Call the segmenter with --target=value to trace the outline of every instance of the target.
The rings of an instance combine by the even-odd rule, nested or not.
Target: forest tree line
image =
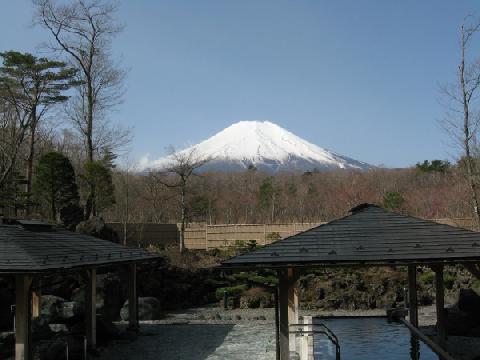
[[[423,161],[414,167],[402,169],[379,168],[367,171],[340,170],[327,172],[311,171],[301,173],[267,174],[251,168],[242,172],[226,173],[204,173],[190,178],[187,194],[187,222],[205,222],[211,224],[234,223],[279,223],[328,221],[346,215],[349,209],[363,202],[378,204],[392,210],[424,218],[472,218],[472,213],[468,185],[464,175],[463,163],[452,165],[445,161]],[[146,222],[161,223],[180,222],[179,189],[165,187],[155,172],[139,173],[116,169],[114,173],[115,195],[116,203],[103,214],[108,221],[142,223]]]

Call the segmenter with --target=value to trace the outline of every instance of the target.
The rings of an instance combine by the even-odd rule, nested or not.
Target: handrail
[[[413,334],[422,341],[428,346],[429,346],[431,350],[437,354],[441,359],[446,360],[455,360],[452,356],[443,349],[437,344],[420,331],[419,329],[412,325],[409,321],[402,319],[399,321],[404,324],[412,333]]]
[[[336,360],[340,360],[341,355],[340,348],[340,344],[337,337],[325,324],[320,323],[312,324],[289,324],[290,327],[295,327],[295,326],[299,327],[312,326],[312,329],[313,330],[307,330],[299,329],[296,331],[289,331],[290,334],[304,334],[302,335],[309,334],[322,334],[326,336],[335,346],[336,354]],[[313,329],[315,327],[321,327],[325,330],[317,330]]]

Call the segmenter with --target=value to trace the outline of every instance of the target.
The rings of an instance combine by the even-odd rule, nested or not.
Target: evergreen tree
[[[383,206],[387,209],[394,210],[398,210],[404,204],[405,200],[402,195],[398,192],[388,192],[384,195],[383,202]]]
[[[92,214],[93,216],[97,216],[100,212],[115,203],[114,190],[112,179],[112,172],[110,167],[104,161],[100,160],[98,161],[89,162],[84,165],[83,178],[90,189],[94,189],[93,194],[88,194],[90,195],[87,200],[87,212]]]
[[[78,203],[79,198],[77,185],[75,179],[75,173],[72,165],[68,158],[62,154],[57,152],[49,152],[41,157],[36,167],[36,175],[34,185],[35,193],[39,199],[47,202],[50,208],[52,220],[56,220],[58,211],[64,207],[69,205]]]
[[[451,165],[450,162],[441,160],[432,160],[431,162],[427,160],[426,160],[422,163],[417,163],[416,166],[417,169],[423,172],[439,172],[443,173],[446,172]]]
[[[45,58],[39,58],[29,53],[22,53],[14,51],[0,53],[4,65],[0,69],[0,94],[5,97],[19,109],[26,113],[29,119],[28,124],[28,145],[26,179],[26,192],[28,196],[32,193],[33,166],[35,151],[36,132],[41,118],[51,106],[65,101],[69,98],[64,94],[70,87],[76,84],[74,80],[76,69],[69,67],[63,62],[56,61]],[[27,203],[27,214],[29,208]]]

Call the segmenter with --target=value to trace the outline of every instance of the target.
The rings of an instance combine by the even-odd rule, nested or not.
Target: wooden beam
[[[135,263],[129,265],[128,274],[128,291],[129,313],[129,329],[136,331],[139,329],[138,316],[138,308],[137,285],[137,267]]]
[[[278,271],[279,283],[279,332],[280,354],[280,360],[289,360],[289,327],[288,294],[289,286],[287,269],[282,269]]]
[[[31,329],[30,325],[31,315],[31,308],[30,304],[32,279],[30,276],[24,275],[16,275],[16,301],[15,324],[15,360],[31,360]]]
[[[85,321],[86,329],[87,345],[89,349],[96,349],[96,268],[91,269],[87,271],[85,290]]]
[[[299,308],[298,299],[298,290],[296,284],[297,284],[296,280],[298,279],[297,272],[292,268],[288,268],[287,273],[289,286],[288,287],[288,318],[289,324],[299,324],[299,319],[298,306]],[[296,348],[296,334],[289,334],[289,350],[295,352]]]
[[[432,268],[435,273],[435,279],[436,301],[437,330],[437,341],[441,348],[445,348],[446,342],[446,319],[444,307],[444,289],[443,264],[432,266]]]
[[[408,265],[408,286],[409,308],[409,321],[413,326],[418,327],[418,315],[417,288],[416,269],[416,265]]]

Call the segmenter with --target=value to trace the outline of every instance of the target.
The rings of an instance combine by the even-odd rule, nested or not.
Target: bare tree
[[[23,110],[21,106],[15,101],[16,97],[8,92],[3,92],[0,96],[0,190],[4,189],[9,180],[14,169],[18,158],[20,149],[28,132],[30,125],[30,116],[28,112]]]
[[[156,176],[157,181],[168,188],[173,188],[177,189],[180,200],[181,214],[181,223],[179,245],[180,252],[185,251],[185,243],[184,238],[187,215],[187,202],[186,200],[189,181],[192,176],[196,175],[195,171],[212,159],[206,158],[202,158],[198,155],[195,147],[191,148],[183,151],[177,152],[172,148],[169,158],[169,162]]]
[[[118,24],[114,18],[118,5],[107,0],[75,0],[69,4],[58,4],[53,0],[32,0],[37,8],[36,22],[48,30],[55,40],[49,45],[54,51],[66,54],[73,65],[79,69],[78,75],[81,85],[77,87],[77,93],[67,108],[67,115],[85,141],[87,162],[93,162],[96,154],[105,151],[105,146],[111,151],[129,141],[129,130],[119,132],[119,127],[105,129],[106,114],[121,103],[123,95],[123,85],[126,72],[113,62],[111,55],[111,44],[114,36],[122,30],[122,26]],[[91,203],[95,197],[95,189],[92,184],[87,199],[85,209],[86,218],[91,216]]]
[[[33,0],[37,10],[36,22],[48,30],[55,40],[49,46],[55,51],[67,54],[72,64],[79,69],[79,80],[82,84],[78,89],[78,93],[70,107],[69,116],[80,132],[84,136],[88,161],[94,161],[95,151],[95,130],[97,119],[105,117],[105,113],[121,103],[123,92],[123,82],[126,72],[118,67],[111,59],[110,48],[113,37],[122,30],[122,26],[117,24],[113,16],[117,10],[117,5],[105,0],[76,0],[69,4],[58,4],[51,0]]]
[[[460,35],[460,62],[458,68],[457,81],[442,89],[449,102],[449,108],[445,122],[446,128],[461,148],[469,187],[474,218],[476,222],[477,227],[480,227],[480,214],[477,183],[477,171],[473,154],[473,150],[479,128],[480,120],[477,104],[480,81],[480,60],[470,61],[467,60],[467,51],[475,34],[480,30],[480,20],[474,20],[469,16],[461,26]]]

